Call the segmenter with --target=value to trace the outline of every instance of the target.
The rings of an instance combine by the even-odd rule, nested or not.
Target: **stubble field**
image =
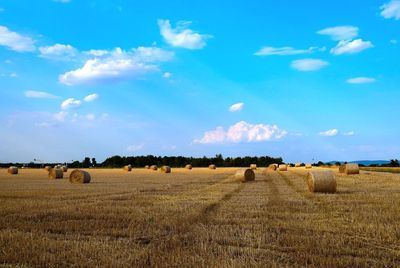
[[[255,182],[243,183],[237,182],[233,175],[238,168],[220,168],[213,170],[196,168],[190,171],[183,169],[173,169],[171,175],[142,169],[125,172],[119,169],[90,170],[92,182],[88,184],[70,184],[68,179],[50,180],[44,170],[20,169],[19,175],[9,175],[5,169],[0,169],[0,266],[17,267],[43,266],[50,267],[70,266],[83,267],[266,267],[400,267],[400,174],[365,171],[358,175],[347,176],[337,173],[338,192],[334,194],[313,194],[308,192],[304,181],[306,173],[305,168],[291,168],[286,172],[275,172],[257,169]]]

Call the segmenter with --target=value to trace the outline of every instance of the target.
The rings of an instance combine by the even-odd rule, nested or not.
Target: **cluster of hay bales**
[[[280,164],[278,167],[278,171],[287,171],[287,165],[283,164]]]
[[[347,175],[355,174],[359,174],[360,172],[359,165],[357,164],[344,164],[346,165],[341,165],[339,168],[339,172],[341,173],[345,173]]]
[[[257,168],[257,164],[250,164],[250,169],[256,170]]]
[[[161,172],[164,173],[171,173],[171,168],[168,166],[162,166],[160,169]]]
[[[8,169],[8,173],[14,175],[18,174],[18,167],[14,166],[10,166]]]
[[[91,179],[91,178],[90,174],[86,171],[76,169],[72,171],[69,177],[69,181],[72,183],[90,183]]]
[[[132,166],[131,165],[127,165],[125,166],[124,166],[123,170],[129,172],[132,170]]]
[[[209,169],[211,169],[215,170],[216,169],[216,165],[214,164],[210,164],[209,167]]]
[[[309,163],[305,165],[306,170],[307,169],[311,169],[312,168],[312,164],[309,164]]]
[[[253,170],[254,169],[247,168],[246,169],[242,169],[238,170],[235,174],[235,178],[241,181],[242,182],[254,181],[255,179],[255,174]]]
[[[316,171],[312,171],[308,172],[307,178],[307,182],[308,188],[310,192],[333,193],[335,193],[337,185],[336,184],[336,180],[335,176],[333,172],[329,170],[314,170]]]
[[[158,169],[157,165],[154,165],[150,166],[150,169],[156,171]]]
[[[275,171],[277,170],[278,166],[278,164],[270,164],[268,167],[268,169]]]
[[[295,167],[301,167],[301,163],[295,163]]]
[[[192,169],[192,165],[191,164],[187,164],[185,167],[186,169],[191,170]]]
[[[53,168],[49,171],[48,176],[51,179],[62,179],[63,177],[63,170],[60,168]]]

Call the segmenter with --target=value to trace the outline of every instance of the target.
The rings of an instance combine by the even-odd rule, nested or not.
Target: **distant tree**
[[[400,165],[399,160],[395,159],[391,159],[389,165],[391,167],[400,167]]]
[[[82,167],[85,168],[89,168],[91,166],[91,162],[89,157],[85,157],[85,158],[82,163]]]
[[[92,166],[95,167],[97,166],[97,163],[95,158],[92,158]]]

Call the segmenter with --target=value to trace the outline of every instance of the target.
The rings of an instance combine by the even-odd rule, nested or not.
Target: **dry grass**
[[[91,184],[70,184],[68,179],[48,180],[46,171],[24,169],[17,175],[8,177],[7,170],[0,170],[0,265],[20,266],[139,267],[149,266],[168,267],[297,267],[301,266],[318,267],[396,267],[400,266],[400,175],[387,173],[365,172],[350,176],[337,173],[337,194],[309,194],[304,180],[306,173],[305,168],[291,168],[286,172],[256,170],[256,181],[242,184],[233,177],[237,169],[221,168],[214,170],[193,168],[193,170],[175,169],[169,176],[143,169],[134,169],[128,173],[121,170],[90,170],[92,178]]]

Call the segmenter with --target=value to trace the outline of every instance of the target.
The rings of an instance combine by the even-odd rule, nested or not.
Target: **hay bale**
[[[253,170],[254,169],[247,168],[246,169],[242,169],[237,171],[235,174],[235,178],[241,181],[241,182],[254,181],[255,179],[255,174]]]
[[[153,165],[149,168],[152,170],[156,171],[158,169],[157,165]]]
[[[144,169],[145,168],[146,169],[150,169],[150,166],[149,165],[145,165]]]
[[[349,175],[350,174],[359,174],[359,165],[357,164],[346,164],[345,167],[345,174]]]
[[[282,164],[278,166],[278,170],[281,171],[287,171],[287,165],[283,164]]]
[[[295,163],[295,167],[301,167],[301,163]]]
[[[130,172],[132,170],[132,166],[131,165],[127,165],[125,166],[124,166],[123,170],[128,171],[126,172]]]
[[[335,175],[334,175],[333,171],[327,170],[316,170],[314,171],[310,171],[307,176],[307,180],[308,188],[310,192],[335,193],[336,191],[336,187],[337,187]]]
[[[62,179],[63,177],[63,170],[61,169],[54,168],[49,171],[48,176],[51,179]]]
[[[278,165],[276,164],[270,164],[268,167],[268,169],[275,171],[277,169]]]
[[[14,166],[10,166],[8,169],[8,173],[13,175],[18,174],[18,167]]]
[[[68,167],[66,166],[62,166],[61,169],[63,172],[67,172],[68,171]]]
[[[85,171],[76,169],[72,171],[69,177],[69,181],[72,183],[90,183],[91,179],[91,177],[89,173]]]
[[[345,164],[341,164],[339,167],[339,173],[345,173],[345,169],[346,165]]]
[[[164,173],[171,173],[171,168],[168,166],[162,166],[160,169],[161,172]]]
[[[188,164],[184,167],[187,169],[191,170],[192,169],[192,165],[190,164]]]
[[[306,164],[305,167],[307,169],[311,169],[312,168],[312,164]]]
[[[60,165],[55,165],[54,168],[57,169],[61,169],[63,167]]]
[[[257,164],[250,164],[250,169],[256,170],[257,168]]]
[[[216,165],[212,164],[210,164],[209,167],[209,169],[211,169],[215,170],[216,169]]]
[[[51,166],[45,166],[44,169],[48,172],[52,169]]]

